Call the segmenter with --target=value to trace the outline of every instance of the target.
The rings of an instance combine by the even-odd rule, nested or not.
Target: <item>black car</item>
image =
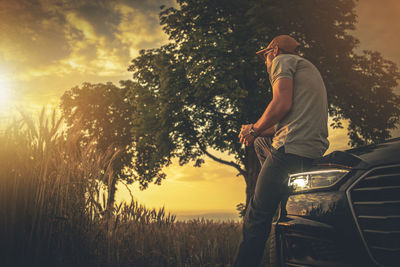
[[[394,266],[400,266],[400,137],[377,144],[344,151],[336,151],[316,161],[311,170],[305,173],[293,174],[289,176],[289,187],[293,189],[286,199],[282,203],[272,229],[269,241],[269,250],[271,266]]]

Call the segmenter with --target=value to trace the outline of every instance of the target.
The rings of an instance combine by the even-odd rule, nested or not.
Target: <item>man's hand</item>
[[[244,145],[249,146],[253,144],[254,140],[255,139],[253,135],[250,134],[250,130],[252,126],[252,124],[247,124],[249,125],[242,125],[241,131],[238,137],[239,137],[241,143],[246,144]]]

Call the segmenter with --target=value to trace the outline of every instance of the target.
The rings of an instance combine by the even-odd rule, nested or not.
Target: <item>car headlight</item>
[[[329,187],[335,184],[343,177],[349,172],[349,170],[337,169],[331,169],[327,170],[323,170],[307,172],[293,174],[289,175],[289,179],[288,184],[294,191],[294,192],[313,189],[320,188],[324,188]]]

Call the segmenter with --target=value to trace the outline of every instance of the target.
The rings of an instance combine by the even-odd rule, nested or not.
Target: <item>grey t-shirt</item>
[[[272,140],[272,146],[277,149],[284,145],[285,152],[309,158],[317,158],[322,156],[329,146],[327,122],[328,116],[328,109],[326,89],[322,78],[316,67],[309,61],[299,56],[290,54],[280,54],[272,62],[270,77],[271,86],[281,78],[290,78],[293,82],[293,96],[291,109],[285,116],[276,126],[276,131]]]

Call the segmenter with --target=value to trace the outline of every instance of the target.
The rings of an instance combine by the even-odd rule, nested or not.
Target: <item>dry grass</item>
[[[2,266],[230,266],[238,243],[240,232],[240,224],[233,222],[225,222],[221,223],[203,220],[195,220],[187,222],[175,222],[175,216],[165,213],[164,209],[150,210],[134,201],[117,205],[112,210],[106,209],[107,192],[102,181],[113,178],[113,174],[109,167],[117,151],[111,147],[108,153],[99,155],[92,144],[82,149],[79,145],[79,136],[65,136],[62,130],[62,118],[57,118],[55,111],[48,119],[44,110],[37,121],[22,113],[22,119],[11,124],[0,136],[0,246]]]

